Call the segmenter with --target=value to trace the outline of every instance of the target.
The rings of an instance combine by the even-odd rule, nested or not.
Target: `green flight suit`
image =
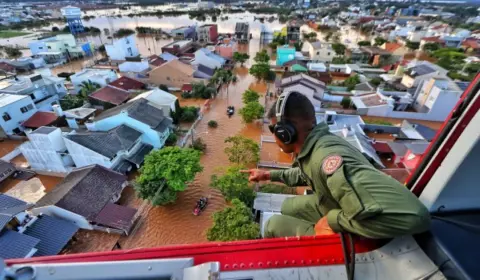
[[[367,158],[357,149],[340,137],[330,133],[326,124],[319,124],[312,131],[307,138],[301,151],[297,156],[294,163],[294,167],[286,170],[276,170],[270,172],[271,181],[282,182],[289,186],[301,186],[309,185],[314,191],[314,195],[300,196],[286,199],[281,208],[282,215],[275,215],[268,220],[265,229],[265,237],[273,237],[315,235],[314,226],[322,216],[326,216],[329,226],[336,232],[348,232],[370,238],[391,238],[403,235],[419,233],[428,230],[430,223],[429,212],[413,193],[396,180],[373,167]],[[325,169],[324,159],[341,158],[332,169]]]

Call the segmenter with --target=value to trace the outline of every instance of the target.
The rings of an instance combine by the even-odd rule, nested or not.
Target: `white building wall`
[[[21,99],[0,108],[0,125],[5,133],[8,135],[12,135],[15,128],[19,128],[21,132],[25,129],[20,125],[32,116],[38,110],[29,95]],[[28,112],[22,113],[20,109],[29,105],[33,105],[33,109],[29,110]],[[3,116],[6,112],[9,115],[11,119],[7,121],[3,120]]]
[[[202,64],[212,69],[219,68],[223,67],[221,66],[223,65],[219,62],[207,56],[203,51],[199,50],[195,52],[195,59],[193,63],[194,65]]]
[[[107,168],[111,168],[112,162],[106,157],[74,142],[64,137],[65,144],[73,161],[77,167],[82,167],[94,164],[98,164],[103,166]]]
[[[65,166],[65,162],[63,161],[62,157],[58,152],[54,150],[54,146],[59,143],[52,143],[49,137],[49,135],[45,134],[30,133],[27,137],[31,140],[24,143],[19,147],[21,152],[27,160],[30,165],[32,169],[47,171],[52,172],[56,172],[65,173],[69,171],[69,168]]]
[[[309,51],[309,52],[311,60],[325,62],[331,62],[335,56],[336,55],[334,50],[328,45],[319,49],[314,49],[310,44]]]
[[[128,57],[132,57],[140,55],[139,54],[138,48],[136,46],[135,38],[135,34],[117,40],[110,45],[105,45],[106,51],[111,60],[125,60],[127,56]]]
[[[318,108],[319,109],[321,105],[321,101],[313,97],[316,96],[320,99],[322,99],[323,95],[323,91],[321,94],[317,93],[313,90],[300,84],[296,84],[288,87],[283,88],[283,92],[290,92],[295,91],[301,93],[307,97],[308,97],[316,109]]]
[[[85,81],[90,81],[98,84],[102,87],[103,87],[119,78],[116,72],[109,70],[100,70],[96,69],[100,75],[72,75],[70,78],[76,92],[78,93],[81,89],[80,85]]]

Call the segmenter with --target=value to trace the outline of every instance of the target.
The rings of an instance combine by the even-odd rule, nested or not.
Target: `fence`
[[[199,122],[203,117],[203,114],[200,112],[198,117],[192,125],[189,130],[186,134],[179,142],[178,146],[183,147],[184,147],[188,140],[193,134],[195,129]]]

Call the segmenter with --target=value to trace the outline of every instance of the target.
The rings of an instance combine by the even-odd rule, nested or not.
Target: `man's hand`
[[[256,182],[270,180],[270,173],[271,172],[257,169],[251,169],[249,170],[242,170],[239,172],[249,174],[249,178],[248,178],[250,182]]]
[[[330,228],[330,227],[327,220],[327,217],[325,216],[320,219],[315,226],[314,231],[315,229],[315,235],[331,235],[336,233]]]

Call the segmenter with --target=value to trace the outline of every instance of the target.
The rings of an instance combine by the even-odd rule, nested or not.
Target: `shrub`
[[[351,98],[347,97],[343,97],[343,99],[342,99],[340,104],[341,104],[344,109],[348,109],[350,106],[351,102]]]
[[[166,146],[174,146],[176,143],[178,138],[176,134],[174,133],[170,133],[170,134],[166,140],[165,143]]]
[[[217,128],[218,126],[218,122],[214,120],[210,120],[208,123],[208,126],[211,128]]]
[[[199,151],[203,152],[205,151],[207,146],[204,142],[202,138],[198,138],[194,140],[192,145],[189,147]]]

